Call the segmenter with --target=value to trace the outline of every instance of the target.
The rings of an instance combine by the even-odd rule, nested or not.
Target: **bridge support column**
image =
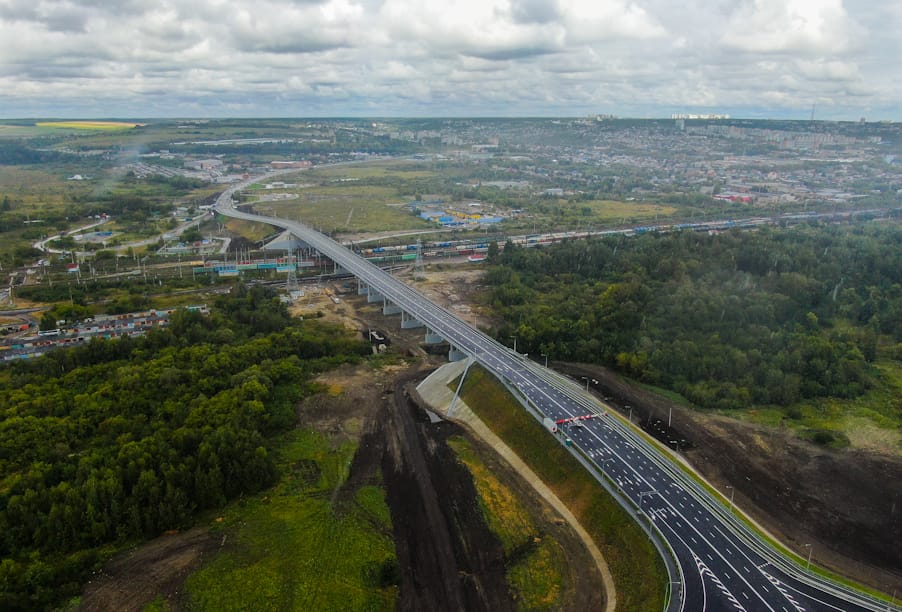
[[[365,282],[359,279],[358,280],[358,292],[357,290],[358,295],[368,295],[369,288],[368,287]]]
[[[383,308],[382,310],[384,315],[392,315],[399,314],[403,311],[400,307],[385,299],[383,301]]]
[[[420,327],[424,327],[424,324],[419,321],[410,315],[403,311],[401,313],[401,329],[412,329]]]
[[[424,341],[425,344],[436,344],[440,343],[444,340],[442,336],[436,333],[432,330],[427,328]]]
[[[452,344],[448,356],[449,361],[454,362],[462,360],[468,356],[462,351],[453,345]]]
[[[379,293],[371,288],[369,288],[367,293],[368,297],[367,299],[368,303],[374,303],[379,301],[383,301],[385,298]]]

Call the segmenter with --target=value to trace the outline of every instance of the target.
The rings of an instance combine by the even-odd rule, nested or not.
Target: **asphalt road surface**
[[[239,212],[233,208],[232,195],[253,181],[231,187],[217,200],[217,211],[227,216],[268,223],[288,230],[363,282],[371,293],[379,295],[493,373],[522,396],[536,412],[555,420],[591,415],[578,426],[564,425],[558,435],[566,436],[596,471],[605,475],[627,500],[627,509],[659,535],[674,556],[667,563],[674,591],[667,609],[691,612],[705,610],[796,612],[811,610],[846,611],[891,609],[889,604],[821,578],[780,554],[734,517],[733,513],[620,418],[609,413],[579,385],[513,351],[470,326],[376,266],[301,223]]]

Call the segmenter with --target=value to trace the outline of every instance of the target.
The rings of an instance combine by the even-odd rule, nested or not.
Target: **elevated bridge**
[[[232,195],[253,181],[231,187],[219,197],[215,210],[223,215],[282,227],[357,278],[360,292],[372,302],[383,302],[383,312],[400,314],[402,328],[424,327],[429,341],[446,340],[451,346],[451,359],[469,357],[501,380],[540,422],[545,418],[568,424],[578,419],[582,427],[562,427],[556,437],[567,444],[575,456],[644,528],[658,549],[667,567],[671,586],[664,610],[694,612],[702,610],[794,612],[809,610],[839,611],[882,610],[901,608],[812,573],[805,563],[785,556],[735,516],[732,504],[728,510],[723,498],[717,498],[671,460],[663,450],[649,442],[612,411],[606,409],[581,386],[526,358],[477,330],[383,270],[302,223],[243,212],[235,209]]]

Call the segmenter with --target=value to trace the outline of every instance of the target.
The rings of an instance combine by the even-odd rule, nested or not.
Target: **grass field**
[[[506,557],[513,560],[507,568],[508,583],[520,610],[541,610],[559,608],[565,579],[568,561],[561,546],[553,539],[539,533],[528,511],[513,492],[495,477],[472,446],[463,438],[451,438],[449,444],[472,474],[483,514],[489,527],[502,543]]]
[[[610,200],[592,200],[583,202],[578,202],[574,204],[577,208],[587,207],[592,210],[591,220],[595,221],[612,222],[650,219],[657,216],[664,218],[677,212],[676,208],[670,206],[645,203],[616,201]]]
[[[67,181],[60,177],[59,173],[40,166],[29,167],[25,166],[0,166],[0,195],[7,195],[16,202],[21,202],[21,208],[39,209],[46,206],[63,205],[67,200],[69,195],[88,192],[92,189],[93,185],[71,181]],[[18,204],[15,210],[20,210]]]
[[[276,231],[274,227],[267,224],[247,221],[236,219],[221,217],[224,226],[231,232],[236,235],[242,236],[253,241],[259,241],[267,236],[271,235]]]
[[[834,398],[823,398],[799,403],[789,408],[762,406],[740,411],[728,411],[721,413],[727,416],[773,427],[791,427],[803,437],[810,430],[824,430],[838,433],[848,439],[850,447],[897,455],[902,455],[902,431],[899,426],[899,408],[902,395],[902,363],[889,359],[878,359],[874,364],[875,375],[874,386],[860,397],[850,399]],[[785,418],[788,411],[795,411],[796,418]]]
[[[262,210],[272,210],[275,215],[295,219],[300,218],[304,223],[328,232],[367,232],[429,228],[430,224],[404,210],[387,205],[405,200],[393,187],[343,184],[342,185],[313,187],[296,190],[299,198],[292,200],[267,202],[258,206]]]
[[[381,488],[368,485],[357,490],[350,509],[338,516],[331,502],[335,490],[344,482],[356,445],[348,443],[334,449],[320,433],[296,431],[288,435],[280,451],[280,468],[285,475],[275,488],[265,493],[230,505],[223,515],[224,521],[217,526],[227,543],[213,560],[188,578],[187,587],[191,610],[394,610],[398,587],[384,584],[396,564],[389,511]]]
[[[438,175],[424,167],[423,162],[395,161],[389,161],[363,165],[356,165],[316,168],[304,176],[311,179],[319,178],[324,180],[343,178],[363,179],[396,176],[401,179],[428,178]]]
[[[491,429],[526,462],[569,508],[599,547],[613,575],[620,609],[634,611],[659,611],[664,604],[667,582],[667,576],[663,563],[644,533],[565,448],[552,439],[545,428],[528,414],[492,376],[480,368],[471,368],[463,387],[462,398]]]

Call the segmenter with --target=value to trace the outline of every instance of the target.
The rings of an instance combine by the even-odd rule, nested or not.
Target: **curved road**
[[[888,604],[810,573],[772,548],[744,525],[715,498],[618,417],[599,411],[599,404],[577,384],[507,348],[436,305],[410,287],[325,236],[298,222],[244,213],[233,208],[232,195],[261,177],[229,188],[217,201],[216,210],[224,215],[284,227],[396,305],[518,391],[539,412],[555,420],[592,414],[597,416],[567,429],[575,447],[618,488],[640,514],[668,545],[679,567],[670,564],[671,579],[675,584],[667,609],[691,612],[702,610],[796,612],[811,610],[835,611],[888,610]]]

